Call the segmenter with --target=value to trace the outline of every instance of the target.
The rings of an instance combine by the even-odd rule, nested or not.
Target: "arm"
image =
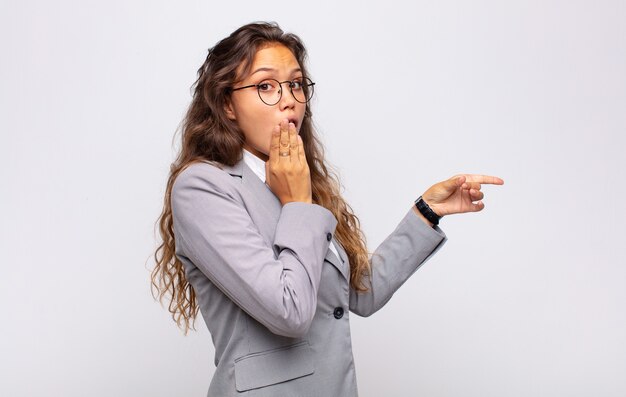
[[[232,182],[232,177],[212,166],[190,167],[179,175],[172,190],[172,206],[177,242],[192,262],[218,287],[241,308],[274,333],[292,337],[304,335],[308,330],[316,310],[318,289],[323,261],[330,243],[326,235],[334,233],[337,221],[330,211],[318,205],[299,202],[291,202],[283,206],[277,225],[273,245],[268,245],[249,216]]]
[[[370,260],[371,277],[365,280],[370,291],[363,293],[357,293],[351,289],[350,294],[350,310],[359,315],[368,316],[380,309],[391,297],[396,290],[427,260],[446,242],[446,236],[438,227],[433,225],[412,206],[396,229],[377,249]],[[483,184],[503,185],[504,181],[500,178],[486,175],[468,174],[461,174],[431,186],[422,196],[429,206],[440,216],[460,213],[481,211],[484,207],[482,200],[484,196],[481,190]]]
[[[426,221],[411,208],[396,228],[379,246],[372,255],[370,261],[371,277],[367,277],[365,284],[369,289],[366,293],[359,293],[350,289],[350,310],[361,316],[369,316],[385,305],[400,286],[446,242],[445,234],[437,227],[431,227],[424,222]]]

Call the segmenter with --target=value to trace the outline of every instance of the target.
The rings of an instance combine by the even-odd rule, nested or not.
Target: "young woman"
[[[481,184],[503,184],[500,178],[477,175],[459,175],[431,186],[407,212],[395,230],[369,257],[357,217],[340,195],[338,179],[327,169],[321,144],[314,131],[309,103],[315,88],[305,66],[305,48],[297,36],[284,33],[276,24],[258,23],[243,26],[211,48],[198,73],[193,99],[184,122],[181,151],[171,170],[159,225],[163,242],[154,255],[157,263],[151,278],[159,298],[170,297],[169,309],[178,325],[187,332],[200,309],[215,345],[215,372],[208,391],[208,396],[357,396],[357,387],[350,337],[349,312],[367,317],[382,307],[392,295],[446,240],[436,223],[444,215],[482,210]]]

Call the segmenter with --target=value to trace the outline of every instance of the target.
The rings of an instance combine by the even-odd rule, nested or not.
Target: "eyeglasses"
[[[280,82],[274,79],[266,79],[259,83],[242,87],[234,88],[230,88],[233,92],[238,90],[255,87],[256,88],[260,99],[268,106],[272,106],[278,103],[282,97],[282,84],[288,83],[290,91],[295,100],[300,103],[307,103],[313,96],[315,83],[308,78],[304,77],[288,81]]]

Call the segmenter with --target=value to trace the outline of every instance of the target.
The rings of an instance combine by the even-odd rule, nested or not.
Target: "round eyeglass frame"
[[[317,84],[307,77],[303,77],[292,80],[289,80],[281,82],[275,79],[264,79],[261,83],[257,84],[253,84],[241,87],[235,88],[230,87],[231,92],[254,87],[257,89],[257,93],[261,101],[265,104],[269,106],[273,106],[280,102],[282,98],[282,84],[289,83],[289,89],[291,94],[296,101],[303,104],[308,103],[312,98],[314,94],[314,85]],[[279,91],[279,95],[277,101],[273,103],[269,103],[265,101],[261,95],[260,86],[267,81],[275,81],[280,88]],[[310,87],[311,92],[307,99],[303,102],[299,100],[293,92],[293,88],[294,80],[302,79],[303,87]]]

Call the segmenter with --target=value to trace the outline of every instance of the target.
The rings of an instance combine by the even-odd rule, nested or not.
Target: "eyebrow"
[[[258,72],[264,71],[275,72],[276,70],[277,69],[266,67],[262,67],[255,70],[255,71],[250,74],[250,76],[253,75]],[[296,72],[300,72],[301,70],[301,68],[294,68],[296,69],[292,69],[291,74],[295,73]]]

